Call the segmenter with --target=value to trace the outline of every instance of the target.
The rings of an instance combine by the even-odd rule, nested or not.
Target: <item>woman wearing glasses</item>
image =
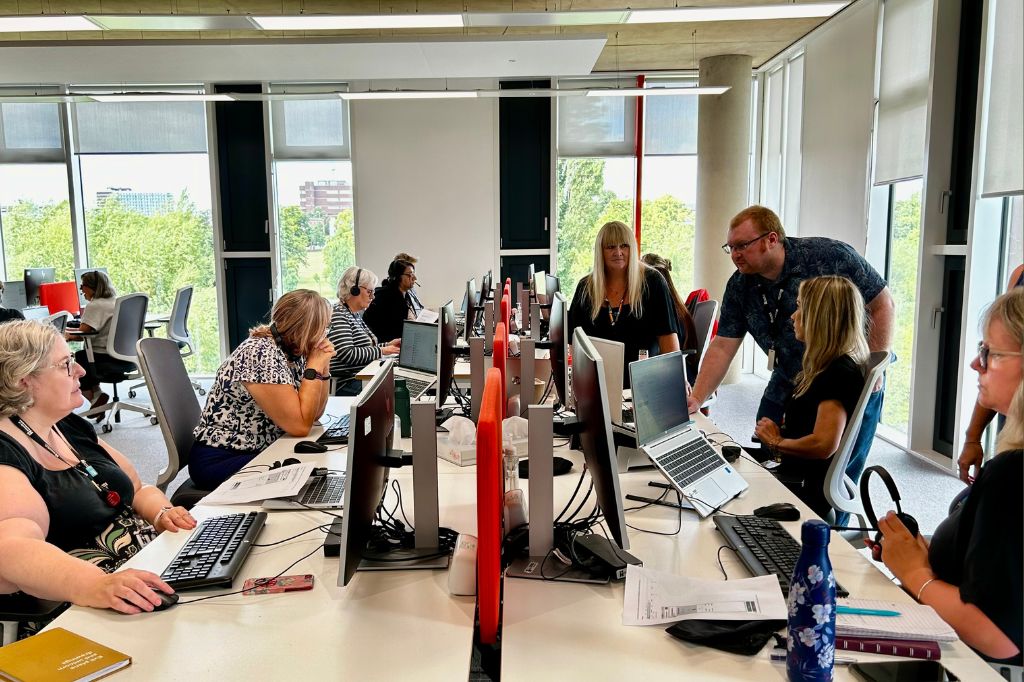
[[[162,491],[152,485],[142,485],[135,468],[125,456],[98,438],[90,424],[72,412],[84,403],[79,381],[85,376],[60,334],[50,325],[21,321],[0,325],[0,593],[24,592],[33,596],[132,614],[151,610],[160,603],[158,592],[172,593],[172,589],[151,572],[131,569],[116,570],[158,531],[194,528],[197,524],[186,509],[172,506]]]
[[[363,315],[375,298],[374,288],[378,277],[370,271],[353,266],[344,272],[338,284],[338,302],[333,306],[328,337],[337,352],[330,364],[330,373],[337,381],[336,395],[349,396],[358,395],[363,383],[355,378],[356,374],[368,364],[384,356],[399,354],[401,339],[397,338],[385,343],[378,343],[377,338],[363,319]]]
[[[640,262],[635,237],[632,230],[620,221],[611,221],[602,226],[595,239],[593,271],[578,282],[569,311],[569,339],[576,328],[582,328],[588,335],[621,342],[625,345],[624,362],[624,386],[629,386],[628,364],[638,359],[640,351],[668,352],[680,349],[675,315],[667,283],[656,270]]]
[[[986,658],[1021,666],[1024,612],[1024,586],[1022,560],[1024,553],[1024,508],[1020,487],[1024,477],[1024,375],[1021,370],[1024,350],[1024,289],[1018,288],[999,297],[986,312],[982,323],[983,341],[971,366],[978,374],[978,404],[1008,417],[996,447],[998,454],[982,466],[966,497],[937,528],[929,543],[911,535],[891,510],[878,524],[884,536],[879,547],[872,547],[905,588],[922,603],[931,606],[957,633],[960,638]]]
[[[329,392],[329,362],[336,352],[326,336],[330,315],[329,302],[314,290],[300,289],[284,294],[272,307],[270,325],[258,325],[219,368],[194,434],[195,440],[189,459],[189,474],[198,488],[211,490],[248,464],[256,455],[283,435],[305,437],[324,410]]]
[[[117,366],[125,371],[135,370],[134,364],[112,358],[106,353],[110,332],[110,324],[113,318],[117,293],[106,274],[101,271],[91,271],[82,274],[80,289],[87,303],[82,312],[80,326],[76,329],[65,334],[65,338],[72,340],[83,340],[74,332],[95,333],[90,342],[92,346],[95,364]],[[90,407],[99,407],[109,402],[109,396],[101,390],[99,380],[95,375],[93,364],[88,361],[88,352],[84,349],[76,351],[76,361],[86,370],[81,382],[82,394],[90,401]],[[93,418],[99,422],[103,417],[102,412]]]
[[[376,290],[374,298],[364,313],[365,322],[378,339],[390,339],[401,338],[404,320],[415,320],[423,305],[411,293],[417,281],[415,265],[407,260],[396,259],[389,265],[387,277]]]

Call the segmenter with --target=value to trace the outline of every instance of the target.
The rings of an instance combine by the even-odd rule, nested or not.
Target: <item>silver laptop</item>
[[[697,428],[688,412],[684,362],[682,354],[677,351],[630,363],[629,367],[639,448],[694,507],[703,518],[707,516],[750,487],[740,474],[714,449]]]
[[[345,481],[345,474],[312,475],[296,495],[290,497],[267,499],[262,504],[262,509],[269,510],[339,509],[343,507]]]
[[[438,324],[406,320],[403,325],[402,342],[397,366],[394,372],[395,378],[404,378],[412,400],[422,397],[437,382],[438,344]]]

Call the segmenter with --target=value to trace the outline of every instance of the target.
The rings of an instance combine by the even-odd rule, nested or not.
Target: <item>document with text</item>
[[[631,565],[627,567],[623,613],[623,625],[657,625],[692,619],[725,620],[767,620],[787,618],[787,609],[777,578],[773,575],[726,581],[704,580],[677,575],[637,566]]]
[[[245,475],[236,475],[222,484],[203,499],[203,503],[216,504],[242,504],[274,498],[296,495],[309,478],[314,468],[314,463],[301,463],[282,467],[262,473]]]

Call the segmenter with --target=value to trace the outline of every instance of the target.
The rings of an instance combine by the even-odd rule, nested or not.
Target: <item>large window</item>
[[[195,287],[188,325],[197,345],[196,353],[186,360],[190,372],[213,373],[219,364],[219,338],[215,284],[209,164],[206,148],[205,108],[201,103],[161,103],[95,103],[74,105],[77,122],[77,161],[80,171],[89,267],[106,267],[118,293],[142,292],[149,296],[149,315],[169,313],[177,289],[188,284]]]
[[[74,257],[70,211],[68,197],[68,180],[65,166],[54,164],[0,164],[0,225],[2,229],[4,261],[7,280],[20,280],[24,269],[32,267],[53,267],[58,281],[73,279]]]

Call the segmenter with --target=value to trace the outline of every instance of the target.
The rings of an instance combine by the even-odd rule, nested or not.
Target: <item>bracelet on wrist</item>
[[[919,603],[920,601],[925,589],[933,582],[938,579],[935,577],[931,577],[923,583],[917,592],[916,598]]]
[[[153,520],[151,525],[155,527],[157,526],[162,516],[172,509],[172,507],[164,506],[158,512],[155,516]]]

